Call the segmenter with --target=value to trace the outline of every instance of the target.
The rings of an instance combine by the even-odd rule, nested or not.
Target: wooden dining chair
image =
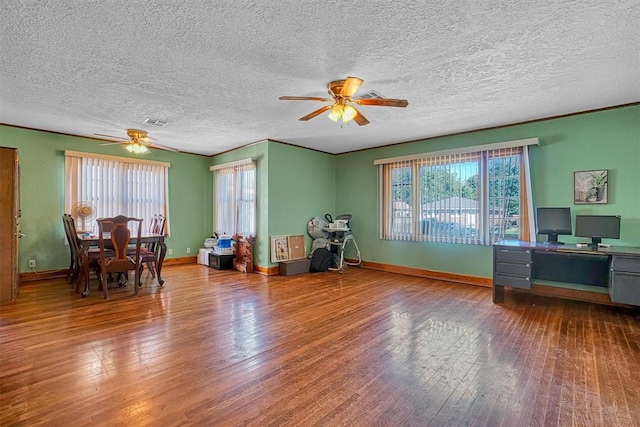
[[[67,272],[66,279],[68,282],[73,283],[77,280],[81,271],[81,268],[79,252],[78,237],[75,231],[75,227],[73,224],[73,219],[71,215],[65,213],[62,217],[62,220],[66,238],[69,245],[70,253],[70,261],[69,268]]]
[[[74,220],[72,216],[64,213],[62,218],[66,236],[70,249],[70,266],[67,275],[67,279],[71,284],[75,284],[75,289],[78,293],[81,283],[80,279],[84,272],[96,268],[100,254],[98,248],[89,248],[87,255],[87,263],[86,270],[82,260],[82,243],[78,235]],[[113,253],[112,249],[107,251],[108,256]]]
[[[118,273],[133,270],[135,271],[134,282],[134,295],[138,295],[138,289],[140,281],[140,275],[142,271],[141,242],[142,219],[134,218],[121,215],[115,217],[98,219],[98,223],[100,258],[98,262],[98,274],[101,282],[104,298],[108,299],[107,275],[110,273]],[[134,246],[130,248],[132,237],[132,231],[135,233],[134,238],[136,235]],[[110,246],[113,252],[110,256],[108,252]]]
[[[157,229],[158,223],[158,215],[153,215],[152,218],[149,223],[148,232],[150,234],[155,234]]]
[[[154,279],[156,276],[156,265],[158,257],[158,242],[152,242],[146,244],[141,250],[142,260]],[[153,216],[152,224],[148,232],[152,235],[160,235],[164,233],[165,217],[160,214]]]

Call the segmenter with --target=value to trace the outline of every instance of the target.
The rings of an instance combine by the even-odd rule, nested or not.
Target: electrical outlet
[[[173,250],[169,248],[168,250],[167,248],[167,253],[168,255],[172,255],[173,254]]]
[[[186,249],[186,253],[189,254],[191,253],[191,250],[188,246]]]
[[[35,268],[36,266],[36,260],[34,259],[30,259],[28,262],[28,267],[31,268]]]

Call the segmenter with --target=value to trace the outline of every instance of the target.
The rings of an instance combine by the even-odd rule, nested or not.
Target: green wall
[[[492,276],[492,247],[418,242],[387,241],[378,239],[378,185],[377,168],[372,164],[375,159],[385,158],[453,148],[535,137],[540,138],[540,145],[531,149],[531,169],[534,206],[570,206],[573,214],[614,214],[622,216],[621,239],[608,241],[615,245],[640,246],[640,105],[627,107],[465,134],[413,142],[341,155],[336,158],[336,205],[339,211],[353,213],[352,227],[364,259],[373,262],[485,277]],[[609,169],[609,203],[605,205],[573,205],[573,171]],[[562,236],[561,240],[573,243],[584,240],[569,236]]]
[[[256,203],[257,214],[256,233],[254,247],[254,264],[263,266],[267,266],[264,260],[268,260],[269,247],[268,246],[268,231],[269,217],[268,213],[269,189],[269,183],[268,170],[269,160],[268,141],[253,144],[215,156],[210,161],[210,165],[217,165],[249,158],[256,160],[256,181],[258,199]],[[208,219],[213,229],[213,201],[216,196],[212,196],[212,214]],[[213,182],[213,170],[209,174],[209,179],[212,184],[212,195],[214,191]],[[221,230],[212,230],[217,232],[221,232]]]
[[[128,157],[133,157],[119,145],[100,145],[100,141],[90,139],[0,125],[0,146],[18,148],[20,157],[21,220],[20,227],[25,236],[19,241],[19,272],[28,271],[28,259],[35,259],[37,263],[36,271],[48,271],[67,268],[69,264],[69,248],[66,244],[61,218],[64,212],[64,150],[70,150]],[[169,236],[166,244],[174,253],[167,258],[187,256],[186,249],[191,247],[191,255],[196,255],[206,236],[211,234],[212,200],[212,181],[207,174],[210,161],[208,157],[154,150],[145,159],[169,162]]]
[[[271,142],[269,148],[269,189],[269,235],[305,235],[307,253],[311,246],[311,240],[306,231],[306,227],[308,220],[315,216],[323,216],[327,213],[334,214],[335,184],[336,180],[335,171],[335,156],[328,154],[279,143]]]
[[[574,214],[618,214],[622,216],[621,240],[609,243],[640,247],[640,105],[495,129],[401,144],[340,155],[332,155],[272,141],[263,141],[212,157],[153,150],[145,159],[169,162],[169,203],[170,235],[166,244],[174,251],[168,258],[187,256],[186,248],[191,248],[191,256],[196,255],[205,238],[213,233],[213,175],[209,166],[251,157],[257,160],[258,216],[254,262],[261,267],[271,267],[269,252],[269,236],[285,234],[304,234],[310,248],[310,239],[306,233],[306,222],[315,215],[353,213],[351,225],[365,261],[485,277],[491,277],[492,258],[491,247],[420,242],[385,241],[378,239],[378,180],[375,159],[525,138],[539,137],[541,146],[531,148],[531,160],[534,206],[571,206]],[[65,242],[61,219],[64,207],[64,149],[133,157],[118,145],[103,146],[96,140],[0,125],[0,146],[18,147],[21,158],[21,230],[26,235],[20,242],[20,272],[28,271],[27,259],[37,259],[36,272],[67,268],[69,252]],[[573,171],[609,169],[609,203],[605,205],[573,205]],[[565,242],[578,242],[573,236],[563,236]]]
[[[216,165],[248,158],[256,159],[258,196],[257,206],[258,214],[256,229],[256,241],[254,245],[254,264],[264,267],[277,265],[270,262],[270,236],[279,235],[306,235],[308,249],[311,242],[306,232],[306,223],[311,217],[333,211],[334,203],[335,173],[335,156],[272,141],[265,141],[212,157],[211,165]]]
[[[281,234],[306,234],[306,221],[313,216],[334,211],[335,156],[276,142],[264,141],[212,157],[154,150],[143,158],[171,163],[169,174],[169,235],[166,246],[174,252],[166,258],[172,258],[196,255],[205,238],[213,233],[213,173],[208,169],[211,165],[229,162],[250,157],[257,160],[258,214],[254,262],[262,267],[275,266],[270,263],[269,236]],[[30,258],[37,261],[36,271],[49,271],[67,268],[69,263],[69,248],[66,244],[61,219],[64,209],[64,150],[70,150],[127,157],[134,157],[117,145],[101,145],[99,140],[0,125],[0,145],[19,148],[21,175],[21,230],[25,235],[19,242],[19,271],[24,272],[31,270],[26,266]]]

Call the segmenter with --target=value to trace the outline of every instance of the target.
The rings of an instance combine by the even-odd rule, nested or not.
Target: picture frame
[[[608,169],[597,169],[599,170],[575,171],[574,174],[574,204],[604,204],[608,203]]]
[[[293,260],[306,258],[306,254],[305,239],[304,235],[291,235],[287,237],[287,242],[289,250],[289,259]]]
[[[271,262],[276,263],[284,261],[288,261],[290,257],[288,241],[288,235],[277,235],[275,236],[271,236],[270,239]]]

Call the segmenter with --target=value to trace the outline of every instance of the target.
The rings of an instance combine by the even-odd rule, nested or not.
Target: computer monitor
[[[621,217],[613,215],[576,215],[576,222],[575,237],[587,237],[592,239],[590,246],[597,247],[602,238],[620,239],[620,229]]]
[[[536,226],[537,234],[547,234],[547,239],[546,244],[564,244],[558,241],[558,235],[572,235],[571,212],[570,207],[538,207],[536,210]]]

